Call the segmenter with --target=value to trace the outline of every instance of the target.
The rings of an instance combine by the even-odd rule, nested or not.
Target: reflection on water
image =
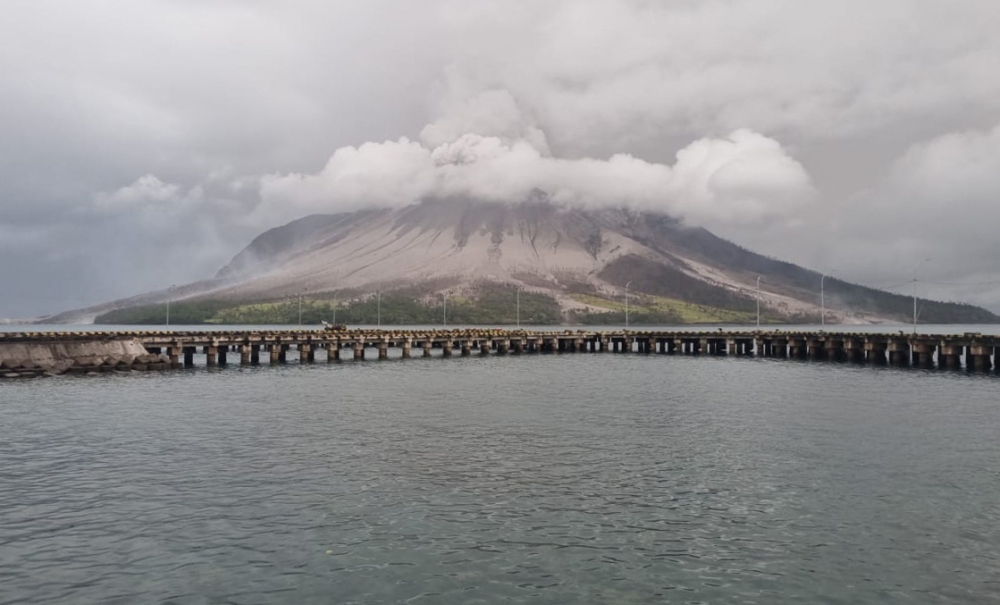
[[[999,377],[769,360],[610,355],[544,355],[283,366],[25,381],[0,384],[0,603],[496,603],[783,603],[984,603],[1000,599]]]

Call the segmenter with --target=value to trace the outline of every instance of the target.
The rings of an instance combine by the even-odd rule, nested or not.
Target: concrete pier
[[[64,351],[87,343],[135,341],[143,346],[146,355],[162,357],[135,364],[136,368],[194,368],[197,352],[204,352],[206,367],[224,367],[229,353],[240,354],[240,366],[260,364],[260,350],[266,351],[270,365],[285,363],[288,349],[295,347],[301,364],[314,363],[317,349],[325,349],[328,363],[339,361],[342,349],[351,349],[355,360],[365,360],[367,347],[376,348],[378,360],[388,359],[390,349],[400,349],[402,359],[410,359],[414,347],[421,347],[424,357],[432,357],[433,348],[440,348],[445,359],[454,355],[458,347],[463,357],[471,356],[476,348],[481,356],[514,354],[527,355],[558,352],[569,356],[603,352],[700,356],[754,356],[771,359],[808,359],[813,362],[843,362],[990,373],[996,373],[1000,337],[980,334],[927,335],[765,331],[660,331],[630,330],[545,332],[528,330],[287,330],[274,331],[138,332],[56,332],[0,333],[0,352],[35,347],[47,347]],[[14,368],[26,375],[38,372],[0,357],[0,373]]]

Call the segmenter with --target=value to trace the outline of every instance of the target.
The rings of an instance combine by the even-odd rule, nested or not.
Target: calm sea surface
[[[374,361],[142,374],[0,382],[0,603],[676,603],[1000,603],[1000,377],[775,360],[583,354]]]

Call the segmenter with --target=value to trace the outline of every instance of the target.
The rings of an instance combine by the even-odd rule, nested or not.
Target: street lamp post
[[[303,295],[300,291],[298,298],[298,325],[301,326],[302,324],[302,309]]]
[[[520,328],[520,312],[519,299],[521,288],[519,285],[516,290],[516,324],[517,328]]]
[[[443,327],[447,327],[447,294],[442,292],[443,302]]]
[[[916,334],[917,332],[918,310],[917,305],[917,276],[918,270],[923,263],[931,261],[933,259],[927,258],[920,261],[915,265],[913,275],[913,333]]]
[[[170,305],[172,292],[176,289],[176,285],[171,285],[168,289],[168,296],[166,302],[166,312],[165,325],[168,326],[170,325]]]
[[[825,327],[825,280],[827,276],[826,274],[823,274],[821,278],[821,325]]]
[[[381,327],[381,309],[380,305],[381,293],[380,288],[377,292],[377,327]]]
[[[758,276],[756,283],[756,324],[758,331],[760,327],[760,281],[762,276]]]
[[[336,316],[338,301],[336,297],[334,297],[333,302],[333,313],[332,322],[335,326],[336,322]]]
[[[631,280],[626,283],[625,288],[625,324],[626,330],[629,326],[629,299],[628,290],[630,285],[632,282]]]

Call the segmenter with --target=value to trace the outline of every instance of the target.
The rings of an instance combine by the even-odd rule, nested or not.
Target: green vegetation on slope
[[[748,324],[756,321],[756,312],[733,311],[664,297],[645,295],[636,295],[631,301],[629,307],[629,323],[637,325],[729,324]],[[590,294],[574,294],[573,299],[590,306],[608,309],[604,312],[594,312],[574,311],[570,313],[571,319],[577,323],[593,325],[608,325],[623,324],[625,319],[625,306],[623,301],[613,300]],[[763,309],[762,320],[767,323],[782,321],[788,321],[788,317],[778,317]]]
[[[303,299],[301,306],[302,324],[315,325],[324,321],[351,324],[376,324],[380,313],[382,325],[440,325],[445,317],[442,297],[430,297],[420,290],[397,290],[382,294],[380,302],[373,296],[334,303],[333,294],[324,294],[324,299]],[[245,324],[294,325],[299,323],[299,302],[297,298],[279,301],[178,301],[170,304],[170,322],[175,325],[228,324]],[[447,320],[448,324],[495,325],[514,324],[517,319],[517,290],[510,286],[485,284],[477,287],[472,298],[453,297],[447,300]],[[549,325],[562,323],[563,319],[558,303],[551,296],[522,291],[520,295],[520,319],[522,324]],[[162,304],[121,309],[101,315],[95,321],[100,324],[164,324],[166,315],[166,305]]]

